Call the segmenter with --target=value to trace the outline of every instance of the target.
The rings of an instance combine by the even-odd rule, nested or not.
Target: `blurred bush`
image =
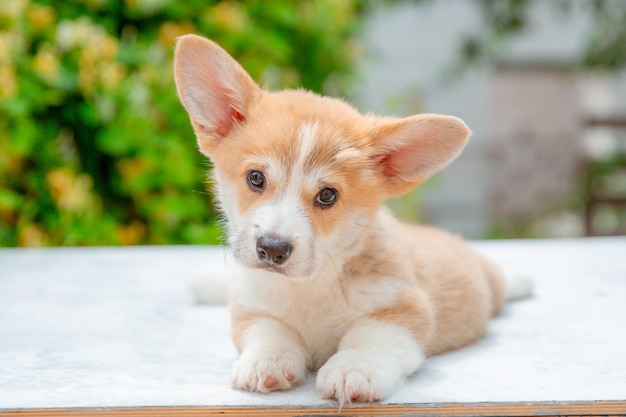
[[[171,59],[176,37],[189,32],[203,34],[219,42],[237,58],[261,84],[272,88],[296,86],[337,94],[347,75],[357,49],[352,39],[358,28],[358,16],[364,9],[357,1],[318,0],[303,2],[220,2],[201,0],[1,0],[0,5],[0,246],[217,243],[220,233],[203,178],[208,164],[196,150],[189,121],[178,101],[173,82]]]

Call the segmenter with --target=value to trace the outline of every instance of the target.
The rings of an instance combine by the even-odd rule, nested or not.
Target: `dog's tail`
[[[507,302],[523,299],[529,297],[533,294],[533,282],[530,276],[519,269],[511,266],[502,267],[505,283],[505,298]]]
[[[225,265],[220,263],[216,263],[208,266],[199,271],[194,272],[187,281],[187,283],[193,294],[196,301],[201,304],[222,305],[227,304],[232,273],[232,270]]]

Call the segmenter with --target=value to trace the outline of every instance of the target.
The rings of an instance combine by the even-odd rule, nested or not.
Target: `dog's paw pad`
[[[360,393],[356,392],[351,394],[351,401],[356,402],[362,401],[367,402],[375,402],[380,400],[377,396],[369,396],[363,395]]]
[[[319,395],[323,398],[335,399],[341,404],[356,402],[372,402],[379,401],[382,394],[382,387],[383,383],[382,379],[370,370],[364,368],[356,367],[349,363],[342,364],[332,360],[321,368],[318,374],[316,383]]]
[[[296,355],[289,352],[282,352],[273,354],[266,357],[256,357],[245,352],[235,363],[232,374],[232,384],[234,388],[248,391],[267,392],[278,390],[285,390],[305,380],[306,370],[305,362]]]

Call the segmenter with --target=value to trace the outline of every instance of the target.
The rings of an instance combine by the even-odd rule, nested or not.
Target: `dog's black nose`
[[[283,263],[289,258],[292,248],[290,242],[282,240],[269,236],[262,236],[257,239],[256,248],[259,259],[270,265],[277,264],[279,265]]]

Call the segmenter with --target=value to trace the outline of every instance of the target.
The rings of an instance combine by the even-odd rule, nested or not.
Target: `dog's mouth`
[[[278,265],[270,265],[262,263],[258,263],[260,264],[256,266],[256,268],[263,269],[269,272],[277,273],[282,275],[287,276],[286,271],[285,273],[285,268]]]
[[[271,265],[261,262],[256,262],[250,266],[254,269],[265,271],[281,276],[276,279],[286,279],[292,281],[305,281],[310,278],[310,274],[298,275],[293,275],[293,268],[290,268],[284,265],[277,265],[275,264]]]

